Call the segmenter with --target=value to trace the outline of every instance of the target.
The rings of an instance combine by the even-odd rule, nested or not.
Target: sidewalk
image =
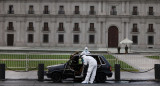
[[[121,72],[121,80],[154,80],[154,71],[149,71],[151,72],[143,73],[133,73],[125,72]],[[37,78],[38,80],[37,71],[22,72],[8,71],[6,71],[6,79],[36,79],[37,81]],[[109,77],[108,80],[114,80],[114,73],[113,71],[113,75],[110,79]],[[46,77],[45,75],[45,79],[49,79]]]
[[[139,71],[143,71],[148,70],[154,68],[154,64],[160,64],[160,58],[159,60],[157,59],[152,59],[145,57],[149,55],[133,55],[127,54],[121,55],[117,54],[113,56],[117,57],[116,58],[126,63],[139,70]]]

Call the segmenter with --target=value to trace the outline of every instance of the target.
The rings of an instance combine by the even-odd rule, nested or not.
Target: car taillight
[[[110,71],[112,71],[112,67],[110,65]]]

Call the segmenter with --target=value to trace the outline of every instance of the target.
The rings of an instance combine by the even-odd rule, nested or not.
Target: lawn
[[[5,63],[8,68],[16,70],[18,69],[15,67],[20,67],[18,68],[24,70],[26,66],[27,67],[30,69],[28,70],[33,69],[37,68],[38,64],[42,63],[45,64],[45,68],[46,67],[50,65],[54,65],[66,63],[67,59],[69,59],[70,55],[25,55],[21,54],[23,55],[17,54],[0,54],[0,59],[23,59],[23,61],[4,61],[0,60],[0,63]],[[121,68],[123,68],[129,71],[139,71],[137,70],[131,66],[122,61],[116,59],[114,56],[110,55],[104,55],[104,56],[108,61],[111,65],[113,70],[114,70],[114,64],[116,64],[116,63],[121,65]],[[40,61],[36,61],[30,60],[25,61],[26,57],[28,59],[41,59]],[[53,59],[59,59],[58,61]],[[52,60],[49,60],[50,59]]]
[[[27,59],[25,58],[30,59],[69,59],[70,57],[70,55],[31,55],[17,54],[0,54],[0,59]]]
[[[145,56],[152,59],[160,59],[160,56]]]
[[[53,65],[62,64],[67,62],[67,60],[62,60],[58,61],[54,60],[50,61],[52,60],[44,60],[46,61],[43,60],[41,61],[0,61],[0,63],[2,63],[6,64],[7,68],[7,69],[12,70],[25,70],[27,68],[30,70],[35,69],[33,70],[37,69],[39,63],[40,65],[41,63],[44,64],[45,68],[48,66]]]
[[[110,55],[104,55],[104,56],[111,65],[113,69],[115,64],[120,64],[121,68],[122,68],[128,71],[139,71],[126,63],[115,58],[114,56]]]

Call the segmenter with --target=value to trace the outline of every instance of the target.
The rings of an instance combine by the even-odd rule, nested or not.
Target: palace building
[[[110,47],[118,47],[120,41],[127,38],[133,41],[132,47],[137,48],[160,48],[160,0],[0,0],[0,46],[31,47],[86,47],[84,46],[93,47],[103,48]]]

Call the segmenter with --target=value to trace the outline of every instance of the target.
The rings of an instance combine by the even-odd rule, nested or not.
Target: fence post
[[[0,64],[0,80],[5,80],[5,64]]]
[[[160,64],[156,64],[154,65],[155,69],[155,80],[158,80],[159,82],[160,78]]]
[[[29,55],[27,53],[26,58],[26,65],[25,70],[28,71],[28,57]]]
[[[38,67],[38,81],[43,81],[44,79],[44,64],[39,64]]]
[[[115,64],[115,81],[119,81],[120,79],[120,64]]]

